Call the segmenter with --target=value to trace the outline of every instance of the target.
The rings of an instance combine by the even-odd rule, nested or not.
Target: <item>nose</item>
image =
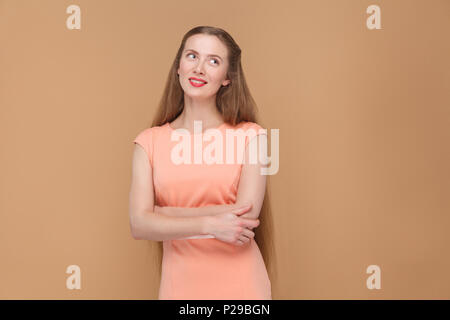
[[[204,61],[200,61],[197,65],[195,69],[195,72],[200,74],[204,74],[204,70],[203,65],[204,65]]]

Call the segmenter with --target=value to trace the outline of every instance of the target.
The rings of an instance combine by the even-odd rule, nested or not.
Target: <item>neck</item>
[[[177,127],[182,127],[187,129],[193,132],[194,126],[194,121],[202,121],[202,126],[203,130],[210,128],[216,127],[223,123],[223,118],[217,109],[215,102],[215,96],[211,99],[206,100],[194,99],[190,98],[185,95],[183,111],[177,119],[173,121]]]

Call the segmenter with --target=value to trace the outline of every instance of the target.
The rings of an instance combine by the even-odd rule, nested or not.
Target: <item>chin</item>
[[[203,92],[201,92],[185,91],[185,93],[188,97],[195,98],[200,98],[205,99],[210,97],[211,95],[207,93]]]

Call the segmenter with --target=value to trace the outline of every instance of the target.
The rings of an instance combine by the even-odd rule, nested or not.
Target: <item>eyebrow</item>
[[[210,54],[207,56],[212,57],[216,57],[220,59],[220,60],[224,60],[219,56],[214,54]],[[183,51],[185,52],[183,53],[190,51],[195,52],[193,53],[199,54],[198,52],[192,49],[187,49]]]

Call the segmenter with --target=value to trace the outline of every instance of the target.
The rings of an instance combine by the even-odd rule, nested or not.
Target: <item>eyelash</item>
[[[218,63],[216,63],[218,66],[219,62],[218,60],[213,58],[213,60],[214,60]],[[192,55],[196,55],[193,53],[188,53],[187,56]]]

